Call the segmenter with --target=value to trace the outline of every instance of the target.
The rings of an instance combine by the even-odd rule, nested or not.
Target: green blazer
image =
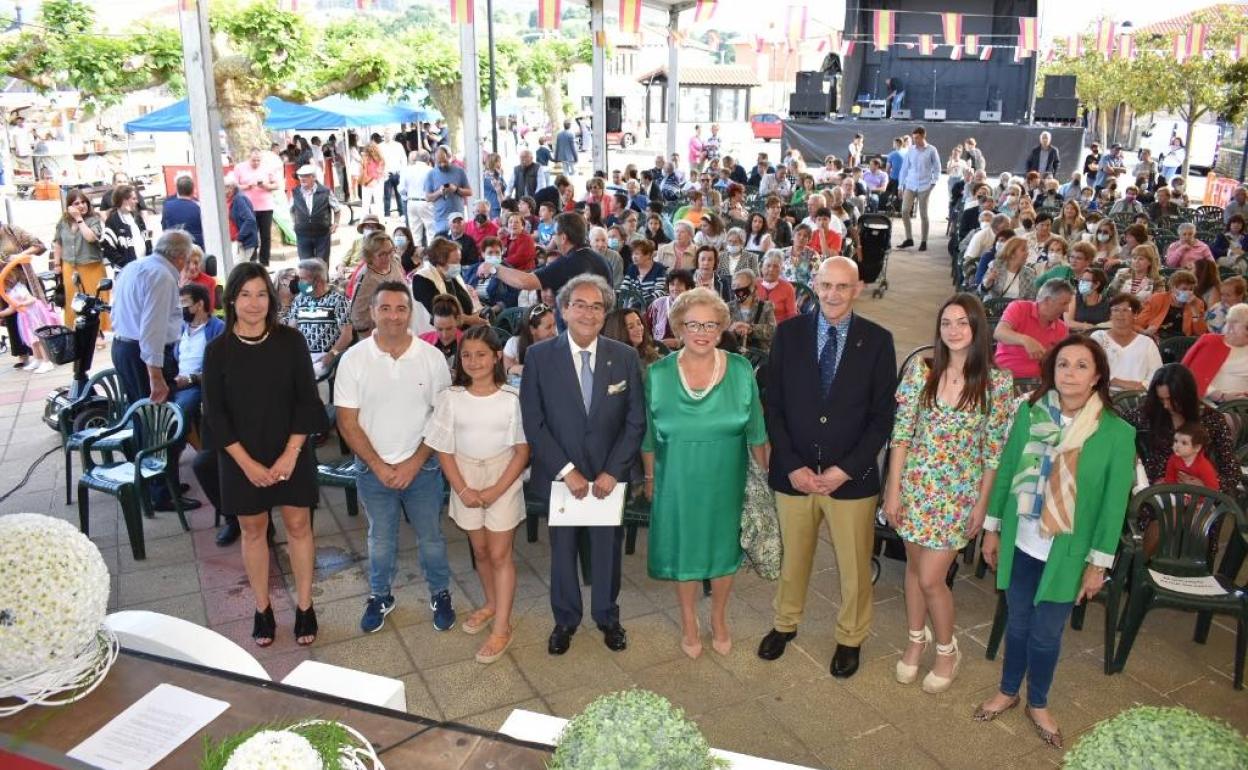
[[[1045,601],[1059,603],[1074,602],[1082,583],[1082,576],[1090,552],[1095,551],[1112,557],[1118,547],[1129,497],[1135,477],[1135,428],[1107,408],[1102,413],[1097,430],[1085,443],[1079,458],[1076,477],[1075,523],[1073,533],[1055,536],[1036,594],[1035,603]],[[1019,523],[1017,496],[1011,493],[1011,485],[1029,435],[1030,425],[1030,405],[1024,400],[1018,406],[990,497],[987,519],[998,519],[1000,526],[1000,546],[997,580],[998,589],[1009,587]]]

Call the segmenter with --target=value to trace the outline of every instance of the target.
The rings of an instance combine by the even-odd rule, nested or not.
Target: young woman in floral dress
[[[947,690],[954,679],[961,656],[955,639],[953,598],[944,578],[958,551],[977,535],[985,518],[988,499],[1011,417],[1012,381],[1010,372],[993,367],[991,336],[982,304],[971,294],[958,294],[942,305],[931,358],[916,357],[907,368],[897,392],[898,401],[884,502],[884,513],[905,543],[907,559],[905,594],[910,641],[896,667],[896,681],[908,685],[917,679],[920,658],[935,634],[937,656],[930,672],[923,680],[923,690],[934,693]],[[925,625],[930,616],[932,630]]]

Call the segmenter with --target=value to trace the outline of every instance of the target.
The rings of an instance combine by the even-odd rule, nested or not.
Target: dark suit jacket
[[[598,338],[594,369],[593,392],[589,414],[585,411],[567,332],[527,348],[520,392],[523,421],[527,441],[531,447],[531,490],[541,500],[548,499],[551,483],[567,463],[571,462],[581,474],[591,481],[604,471],[621,482],[626,482],[639,453],[646,426],[643,385],[638,355],[631,347],[602,336]]]
[[[1056,175],[1060,164],[1060,157],[1056,146],[1051,144],[1049,148],[1050,151],[1047,160],[1046,168],[1040,168],[1040,146],[1038,145],[1032,149],[1026,164],[1026,171],[1037,171],[1041,174],[1050,173]]]
[[[892,336],[887,330],[857,315],[853,315],[835,379],[828,394],[821,393],[816,346],[818,310],[781,322],[774,337],[767,374],[765,413],[772,450],[769,484],[778,492],[793,495],[802,494],[793,488],[787,475],[803,466],[818,471],[837,465],[851,477],[832,496],[838,499],[858,499],[877,494],[881,488],[877,456],[891,435],[895,411],[896,363]]]

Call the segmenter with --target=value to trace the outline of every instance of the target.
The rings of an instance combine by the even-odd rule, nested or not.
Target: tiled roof
[[[680,85],[685,86],[722,86],[755,87],[762,85],[754,72],[748,67],[736,65],[717,65],[713,66],[693,66],[681,67],[679,71]],[[665,66],[640,75],[636,80],[644,84],[653,77],[657,79],[666,79],[667,69]]]
[[[1248,5],[1237,3],[1217,3],[1174,17],[1134,29],[1133,33],[1137,35],[1146,35],[1153,34],[1165,36],[1171,36],[1180,32],[1186,32],[1193,22],[1195,15],[1203,13],[1211,13],[1225,15],[1237,13],[1242,14],[1248,14]]]

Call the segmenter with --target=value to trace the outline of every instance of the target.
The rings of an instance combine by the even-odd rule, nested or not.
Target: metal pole
[[[482,159],[479,122],[479,87],[475,30],[475,25],[464,24],[460,25],[461,74],[461,96],[463,107],[464,164],[474,198],[483,198],[482,175]]]
[[[1241,160],[1238,177],[1238,181],[1243,182],[1248,171],[1248,126],[1246,126],[1243,142],[1241,146]]]
[[[487,12],[487,32],[489,71],[489,86],[490,104],[492,148],[494,153],[498,154],[498,125],[496,104],[497,100],[495,62],[494,28],[493,21],[493,0],[486,0]]]
[[[192,143],[198,182],[197,186],[202,219],[205,254],[219,256],[227,274],[233,268],[233,257],[230,245],[228,215],[224,207],[224,191],[220,141],[220,115],[217,107],[207,3],[197,2],[188,7],[184,5],[179,15],[184,56],[184,66],[192,132]]]
[[[606,39],[603,6],[603,0],[590,0],[592,56],[592,95],[591,99],[592,117],[592,137],[593,145],[591,155],[592,166],[595,171],[607,171],[608,155],[606,133],[605,56]]]
[[[666,154],[669,156],[677,152],[677,133],[680,109],[679,47],[675,39],[679,29],[678,21],[679,12],[669,11],[668,32],[669,55],[668,59],[666,107]]]

